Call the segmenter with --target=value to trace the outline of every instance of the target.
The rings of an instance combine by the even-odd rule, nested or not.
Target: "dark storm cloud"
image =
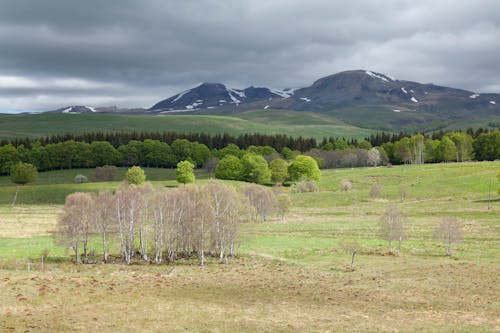
[[[249,1],[189,0],[179,1],[137,0],[105,1],[29,0],[0,1],[0,109],[46,109],[72,104],[106,105],[115,104],[124,107],[149,106],[159,100],[200,82],[223,82],[240,88],[253,84],[282,88],[307,85],[316,79],[342,70],[364,68],[386,73],[404,79],[448,85],[476,91],[500,92],[500,3],[496,1],[331,1],[259,0]]]

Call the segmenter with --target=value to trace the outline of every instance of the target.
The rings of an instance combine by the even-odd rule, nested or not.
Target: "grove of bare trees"
[[[117,248],[120,254],[114,257],[128,264],[138,261],[156,263],[172,263],[179,258],[198,258],[199,264],[204,265],[207,256],[217,257],[222,262],[227,262],[227,257],[235,255],[238,245],[238,236],[241,224],[258,219],[263,222],[272,211],[284,215],[283,208],[278,207],[276,196],[271,189],[258,185],[250,185],[239,191],[232,186],[216,180],[210,180],[206,185],[188,185],[173,189],[162,188],[156,189],[149,183],[138,185],[123,183],[114,194],[108,191],[102,191],[98,193],[74,193],[68,196],[56,228],[54,235],[58,243],[72,249],[78,263],[89,263],[90,244],[98,244],[102,251],[102,259],[104,263],[110,262],[110,248]]]

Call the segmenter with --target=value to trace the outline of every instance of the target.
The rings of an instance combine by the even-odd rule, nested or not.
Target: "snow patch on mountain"
[[[479,94],[475,93],[469,96],[471,99],[475,99],[481,95]]]
[[[89,106],[85,106],[86,108],[90,110],[90,111],[95,113],[96,112],[97,112],[95,108]]]
[[[416,103],[418,103],[418,101],[415,97],[411,97],[411,99],[410,100]]]
[[[173,100],[170,102],[172,103],[176,102],[183,97],[183,96],[191,91],[191,89],[187,89],[189,90],[186,90],[178,94],[177,97]]]
[[[393,80],[391,78],[385,75],[379,74],[380,73],[376,73],[369,71],[365,71],[366,74],[373,78],[379,79],[386,82],[389,82],[389,80]]]
[[[275,94],[283,98],[284,99],[288,98],[294,95],[294,92],[300,88],[286,88],[288,89],[281,90],[275,89],[271,89],[270,91]]]
[[[203,100],[196,100],[195,102],[189,105],[186,105],[185,108],[188,109],[192,110],[193,109],[197,109],[195,108],[203,104]]]
[[[243,99],[246,98],[245,92],[238,90],[230,88],[226,88],[226,89],[231,96],[231,93],[233,93],[237,95],[241,98]]]
[[[401,89],[405,94],[409,94],[408,93],[404,87],[401,87]]]
[[[300,99],[306,102],[311,102],[311,99],[310,99],[306,97],[301,97]]]
[[[271,106],[267,105],[263,108],[266,109],[267,109]]]
[[[496,105],[496,101],[490,101],[489,103],[493,105]]]

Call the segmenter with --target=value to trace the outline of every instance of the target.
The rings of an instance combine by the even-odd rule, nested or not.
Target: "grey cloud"
[[[85,1],[71,2],[64,0],[18,0],[1,2],[0,14],[0,108],[21,108],[38,109],[64,106],[67,101],[88,99],[85,104],[102,105],[112,103],[124,107],[150,106],[157,101],[200,82],[222,82],[242,88],[252,84],[276,87],[294,87],[306,85],[319,78],[342,70],[364,68],[386,73],[404,79],[441,84],[477,91],[499,92],[500,80],[500,3],[494,0],[464,1],[439,0],[431,1],[379,1],[281,0],[229,1],[207,0],[164,1],[158,0]],[[1,78],[6,76],[38,82],[36,87],[9,87]],[[70,80],[96,83],[95,90],[72,84]],[[42,82],[67,79],[68,84],[63,87]]]

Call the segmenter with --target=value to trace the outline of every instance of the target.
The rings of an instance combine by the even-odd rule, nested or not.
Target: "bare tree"
[[[116,223],[113,207],[113,196],[111,192],[107,191],[100,191],[98,194],[93,196],[94,204],[94,221],[96,228],[100,232],[102,240],[103,254],[103,259],[104,263],[107,263],[109,259],[109,237],[111,233],[115,232],[115,221]]]
[[[150,199],[151,200],[150,204],[151,214],[153,222],[153,231],[154,253],[154,259],[155,263],[159,264],[162,262],[163,258],[162,259],[164,249],[165,241],[165,234],[166,222],[168,213],[167,209],[168,195],[168,190],[164,189],[163,190],[154,192]]]
[[[267,217],[272,211],[276,204],[276,197],[273,191],[266,187],[261,185],[251,184],[243,187],[243,192],[249,200],[252,205],[255,209],[256,215],[260,217],[261,222],[265,222]]]
[[[348,192],[347,191],[351,190],[352,186],[352,183],[348,180],[345,179],[341,181],[341,187],[342,191]]]
[[[370,191],[370,196],[374,198],[380,197],[382,190],[382,184],[378,181],[375,183],[374,183]]]
[[[370,166],[375,166],[379,165],[381,160],[380,153],[378,149],[374,147],[367,151],[367,164]]]
[[[404,214],[400,210],[397,206],[389,205],[380,219],[380,232],[381,236],[389,242],[389,253],[395,254],[393,246],[393,241],[398,241],[398,248],[397,253],[400,253],[403,239],[405,238],[404,225],[406,218]]]
[[[136,185],[130,185],[124,182],[115,194],[114,206],[120,237],[121,248],[124,259],[127,264],[131,263],[134,252],[134,235],[136,230],[136,226],[141,216],[141,205],[142,201],[138,193]]]
[[[357,239],[351,238],[349,239],[345,239],[340,242],[340,245],[343,250],[350,255],[351,259],[350,267],[353,272],[355,268],[354,263],[355,265],[355,257],[361,247],[360,244]]]
[[[452,244],[461,243],[463,239],[463,235],[461,225],[457,219],[449,217],[444,217],[446,218],[442,218],[440,224],[436,227],[435,232],[435,238],[445,245],[446,249],[446,255],[451,257],[451,250]]]
[[[88,263],[88,245],[91,229],[92,213],[94,208],[92,198],[89,193],[76,192],[67,196],[64,208],[62,213],[58,220],[56,232],[60,237],[59,242],[69,246],[74,250],[77,264],[81,262],[80,245],[83,249],[84,263]]]
[[[150,182],[146,182],[144,185],[137,187],[137,194],[140,200],[140,208],[139,217],[137,222],[139,231],[139,240],[140,252],[142,260],[146,261],[148,260],[147,247],[147,234],[149,230],[150,214],[150,207],[149,203],[153,190],[153,188]]]
[[[400,185],[399,189],[401,200],[401,202],[404,202],[406,199],[408,195],[409,189],[407,185],[405,184],[401,184],[403,185]]]
[[[226,185],[219,181],[212,180],[205,186],[204,190],[207,194],[212,208],[213,218],[213,238],[212,236],[214,250],[217,252],[221,262],[227,262],[227,251],[232,257],[235,253],[236,242],[240,224],[246,220],[248,215],[248,204],[242,195],[237,192],[233,187]]]
[[[282,193],[276,196],[276,212],[280,215],[282,220],[284,219],[285,214],[289,212],[291,203],[290,197],[286,193]]]

